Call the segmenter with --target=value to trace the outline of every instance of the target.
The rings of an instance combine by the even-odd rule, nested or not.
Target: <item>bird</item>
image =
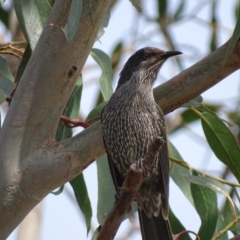
[[[143,240],[172,240],[173,236],[168,218],[169,199],[169,164],[166,131],[164,115],[161,109],[155,102],[152,88],[160,69],[165,61],[170,57],[182,54],[180,51],[166,51],[153,47],[145,47],[135,52],[126,62],[121,72],[117,87],[115,91],[104,108],[101,115],[101,119],[103,140],[108,159],[109,166],[114,184],[117,192],[121,187],[131,164],[145,157],[151,144],[155,139],[159,137],[163,139],[161,149],[154,160],[154,164],[150,173],[145,179],[136,195],[141,231]]]

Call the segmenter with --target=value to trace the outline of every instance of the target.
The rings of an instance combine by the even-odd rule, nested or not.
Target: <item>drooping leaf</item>
[[[164,19],[167,14],[168,2],[167,0],[158,0],[158,8],[159,18],[160,20]]]
[[[111,60],[113,72],[115,72],[116,69],[120,61],[122,54],[123,49],[123,45],[122,41],[121,41],[117,43],[113,49],[111,56]]]
[[[137,10],[137,11],[141,12],[142,11],[141,8],[141,1],[139,0],[129,0],[132,4]]]
[[[47,21],[49,14],[51,10],[51,7],[47,1],[43,0],[37,0],[39,1],[31,0],[14,0],[14,5],[17,17],[20,25],[25,37],[30,44],[32,50],[34,49],[39,38]]]
[[[185,178],[192,183],[203,186],[209,188],[214,191],[218,193],[222,194],[227,197],[230,197],[228,192],[225,186],[220,182],[214,179],[206,177],[201,176],[189,175],[184,175]]]
[[[76,199],[81,210],[85,217],[85,220],[87,228],[87,233],[90,229],[91,224],[92,212],[91,203],[89,198],[87,189],[83,174],[82,173],[77,176],[77,177],[70,181],[70,183],[73,188]],[[82,91],[82,76],[80,75],[77,80],[75,87],[71,96],[64,111],[64,115],[71,118],[75,118],[78,116],[79,110]],[[57,131],[56,138],[57,141],[68,138],[72,136],[72,129],[68,128],[60,121]]]
[[[63,185],[56,190],[51,192],[51,194],[53,194],[57,196],[58,195],[62,193],[64,188],[64,185]]]
[[[191,184],[192,195],[194,200],[194,204],[197,211],[201,219],[201,226],[198,233],[200,239],[209,240],[211,239],[215,231],[215,229],[218,217],[217,200],[217,198],[216,193],[208,188],[201,186],[202,185]]]
[[[237,42],[239,37],[240,37],[240,11],[238,11],[238,16],[234,31],[231,38],[230,39],[226,53],[224,58],[224,62],[228,59],[232,52]]]
[[[189,181],[186,180],[185,176],[187,175],[191,176],[190,171],[183,167],[173,162],[171,162],[171,168],[170,175],[173,180],[177,186],[178,186],[189,201],[193,204],[193,202],[190,185]],[[178,159],[178,160],[182,160],[182,158],[180,154],[179,154],[177,150],[171,142],[169,142],[168,145],[170,158],[172,157]]]
[[[110,8],[108,8],[104,16],[101,24],[97,35],[97,39],[100,39],[103,35],[105,33],[104,28],[106,28],[108,26],[110,18]]]
[[[97,240],[98,234],[100,233],[101,227],[100,225],[94,232],[92,236],[91,240]]]
[[[173,17],[174,21],[177,21],[178,20],[180,16],[183,12],[185,5],[185,0],[181,0],[177,8],[176,12],[175,12]]]
[[[103,95],[105,101],[108,101],[112,94],[113,93],[112,84],[111,77],[112,79],[112,72],[111,63],[110,59],[108,55],[102,51],[98,49],[93,48],[91,51],[91,55],[101,68],[102,69],[102,73],[99,81],[100,89]]]
[[[91,124],[100,119],[101,113],[103,109],[107,103],[108,102],[103,102],[101,103],[94,108],[89,114],[86,119],[87,121],[89,120],[93,120],[95,121],[91,121]],[[94,120],[95,119],[97,120]]]
[[[13,87],[13,81],[14,79],[11,72],[9,67],[5,59],[0,56],[0,104],[5,101],[6,97],[8,96],[11,91]]]
[[[232,222],[233,222],[235,217],[234,214],[238,217],[240,216],[240,213],[237,207],[235,205],[235,213],[232,210],[232,206],[231,206],[229,201],[226,201],[223,209],[223,214],[225,225],[226,226]],[[236,235],[240,234],[240,223],[238,222],[229,230],[235,235]]]
[[[209,113],[205,112],[198,114],[201,118],[202,125],[205,135],[210,146],[213,151],[219,160],[229,167],[232,172],[238,180],[239,182],[240,180],[240,149],[233,135],[227,126],[217,117]]]
[[[9,28],[9,23],[10,13],[10,9],[9,11],[5,10],[1,5],[0,7],[0,18],[1,22],[5,25],[8,30]],[[3,1],[5,0],[1,0]]]
[[[67,40],[70,41],[73,39],[76,33],[78,27],[82,12],[82,0],[72,0],[72,2],[69,14],[67,23],[66,25],[63,29],[64,32]]]
[[[83,174],[82,173],[77,176],[77,177],[70,181],[70,183],[73,188],[76,199],[80,208],[84,215],[87,228],[87,232],[89,232],[91,226],[92,210],[91,203],[89,197],[88,192],[84,178]]]
[[[203,100],[202,96],[200,96],[202,95],[198,96],[186,103],[181,106],[183,107],[197,107],[201,106],[201,104]]]
[[[171,228],[174,235],[175,235],[185,230],[186,230],[179,220],[174,214],[171,209],[170,207],[169,209],[169,219],[171,224]],[[181,236],[181,240],[191,240],[191,239],[188,234],[183,234],[185,235]]]
[[[221,215],[219,214],[216,226],[214,235],[212,236],[215,236],[222,230],[226,227],[226,224],[223,219]],[[227,233],[223,234],[219,239],[220,240],[227,240],[229,239]]]
[[[216,29],[217,19],[216,12],[218,1],[213,1],[212,4],[212,14],[211,18],[212,17],[211,21],[212,29],[212,34],[210,42],[210,50],[212,51],[216,50],[217,46],[217,33]]]
[[[22,60],[18,68],[18,69],[16,77],[15,82],[18,84],[26,67],[30,58],[32,53],[31,48],[29,43],[28,43],[26,48],[24,52]]]
[[[97,211],[97,215],[98,223],[102,226],[103,222],[113,206],[115,199],[116,192],[113,183],[108,163],[106,154],[102,156],[96,161],[97,163],[98,184],[98,198]]]

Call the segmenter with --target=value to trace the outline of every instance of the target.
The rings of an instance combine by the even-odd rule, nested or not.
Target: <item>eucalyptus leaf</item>
[[[234,214],[235,215],[238,217],[240,216],[240,214],[239,210],[234,203],[234,207],[235,211],[232,210],[232,206],[229,201],[226,201],[223,210],[223,214],[225,225],[226,226],[232,222],[233,222],[235,218]],[[240,222],[238,222],[229,230],[235,235],[236,235],[240,234]]]
[[[222,216],[219,214],[215,230],[214,236],[215,236],[226,227],[226,224]],[[225,233],[217,240],[228,240],[229,238],[228,239],[228,235],[229,234]]]
[[[108,26],[110,18],[110,8],[108,8],[105,14],[101,24],[97,35],[97,39],[100,39],[103,35],[105,33],[104,28],[106,28]]]
[[[67,40],[70,41],[73,39],[76,33],[78,27],[82,12],[82,0],[72,0],[72,2],[69,14],[67,23],[65,27],[63,29],[65,35]]]
[[[197,107],[201,106],[201,104],[203,100],[202,96],[200,96],[202,95],[198,96],[186,103],[181,106],[183,107]]]
[[[114,205],[116,192],[113,182],[108,164],[107,155],[105,154],[99,158],[96,162],[97,162],[98,185],[98,197],[97,212],[97,216],[98,222],[101,226],[102,225],[106,217]]]
[[[79,175],[70,181],[70,183],[73,189],[78,204],[81,210],[84,215],[87,228],[87,232],[89,232],[91,225],[92,211],[91,204],[88,193],[86,185],[83,174],[81,172]],[[71,118],[76,118],[78,115],[80,106],[80,102],[82,93],[82,77],[81,74],[78,78],[75,86],[71,96],[64,111],[64,115]],[[60,121],[57,131],[56,138],[57,142],[63,139],[70,138],[72,135],[72,129],[68,128]]]
[[[238,11],[238,15],[237,22],[235,26],[235,27],[232,37],[230,39],[226,53],[224,58],[224,62],[229,58],[238,40],[240,36],[240,11]]]
[[[113,92],[112,85],[112,72],[111,61],[108,55],[102,51],[98,49],[93,48],[91,51],[91,55],[101,68],[102,69],[102,73],[99,81],[100,89],[103,95],[105,101],[108,101],[111,96]]]
[[[103,102],[98,105],[92,110],[91,110],[86,119],[87,121],[92,119],[96,119],[96,121],[100,119],[103,108],[106,106],[107,102]],[[94,121],[92,122],[90,123],[92,123],[96,122]]]
[[[70,183],[74,191],[75,196],[79,206],[82,211],[84,215],[87,228],[87,234],[89,231],[91,226],[92,210],[91,203],[89,197],[88,192],[84,178],[83,174],[81,172],[81,174],[77,176],[77,177],[70,181]]]
[[[13,81],[14,79],[11,72],[9,67],[5,59],[0,56],[0,104],[4,102],[6,98],[10,93],[13,87]]]
[[[191,203],[193,204],[193,202],[190,185],[189,181],[186,180],[185,176],[191,176],[191,174],[189,170],[173,162],[171,162],[171,168],[170,175],[172,179],[175,183],[181,190],[182,192],[190,202]],[[169,153],[170,157],[177,158],[175,159],[182,160],[182,158],[180,154],[179,154],[177,150],[171,142],[168,142]]]
[[[174,235],[175,235],[181,232],[186,230],[179,220],[174,214],[171,209],[170,207],[169,209],[169,219],[171,224],[171,228]],[[183,234],[185,235],[181,236],[181,240],[191,240],[191,239],[188,234]]]
[[[51,7],[47,1],[43,0],[14,0],[14,5],[17,17],[20,25],[25,37],[30,44],[32,50],[34,49],[41,34],[46,23],[51,10]]]
[[[52,191],[51,193],[55,195],[59,195],[63,192],[64,186],[63,184],[62,186],[57,189],[56,191]]]
[[[207,112],[202,112],[204,113],[198,113],[201,118],[202,125],[205,135],[210,146],[213,151],[218,159],[228,166],[239,182],[240,180],[240,149],[233,135],[227,126],[216,116]]]
[[[139,0],[129,0],[132,4],[137,10],[137,11],[141,12],[142,11],[141,8],[141,1]]]
[[[222,194],[227,197],[229,197],[229,193],[225,186],[220,182],[214,179],[206,177],[201,176],[189,175],[184,175],[185,178],[192,183],[206,187],[207,187],[216,192]]]
[[[216,193],[210,189],[196,184],[191,184],[192,195],[194,200],[194,204],[197,211],[201,219],[201,226],[198,233],[200,239],[209,240],[212,238],[215,231],[217,221],[218,217],[217,198]]]

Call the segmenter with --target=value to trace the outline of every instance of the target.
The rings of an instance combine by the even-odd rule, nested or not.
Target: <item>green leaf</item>
[[[219,160],[229,167],[232,172],[238,180],[239,182],[240,180],[240,149],[233,135],[227,126],[217,117],[209,113],[206,112],[202,113],[198,113],[201,118],[202,125],[205,135],[210,146],[213,151]]]
[[[87,188],[85,182],[83,174],[81,174],[77,176],[77,177],[70,181],[70,183],[73,188],[78,204],[80,208],[84,214],[87,228],[87,232],[89,232],[91,226],[92,210],[90,200],[88,194]]]
[[[229,194],[225,186],[220,182],[214,179],[206,177],[201,176],[189,175],[184,175],[185,178],[192,183],[206,187],[207,187],[216,192],[222,194],[228,198],[230,198]]]
[[[234,214],[235,214],[232,209],[232,206],[231,206],[229,201],[226,201],[224,206],[223,213],[223,214],[225,225],[226,226],[232,222],[234,221]],[[238,222],[229,230],[235,235],[236,235],[240,234],[240,222]],[[240,213],[237,207],[234,205],[236,211],[236,215],[239,216],[240,216]]]
[[[216,193],[208,188],[199,185],[193,184],[191,184],[192,195],[194,200],[194,204],[197,211],[201,219],[201,226],[198,233],[200,239],[209,240],[211,239],[215,231],[215,229],[218,217],[217,200],[217,198]]]
[[[212,29],[212,36],[210,42],[210,50],[212,51],[216,50],[217,46],[217,30],[216,32],[217,18],[216,13],[217,5],[218,1],[213,1],[212,4],[212,17],[211,21]]]
[[[26,48],[24,52],[22,60],[18,68],[18,69],[16,77],[15,82],[18,84],[26,67],[30,58],[32,53],[31,48],[29,43],[28,43]]]
[[[190,171],[183,167],[173,162],[171,162],[171,168],[170,175],[172,179],[175,183],[181,190],[188,200],[193,204],[193,202],[190,185],[189,181],[187,181],[185,176],[191,176],[191,175]],[[168,142],[169,154],[170,158],[172,157],[178,159],[178,160],[182,160],[182,158],[180,154],[179,154],[177,150],[171,142]]]
[[[81,15],[82,11],[82,0],[72,0],[71,8],[69,13],[68,20],[67,24],[66,25],[63,29],[64,32],[67,40],[70,41],[73,39],[76,33],[77,29],[78,28]]]
[[[170,207],[169,209],[169,219],[171,224],[171,228],[174,235],[175,235],[185,230],[186,230],[179,220],[174,214],[171,209]],[[188,234],[183,234],[185,235],[181,236],[181,240],[191,240],[191,239]]]
[[[237,42],[239,37],[240,37],[240,12],[239,10],[238,15],[237,22],[232,36],[229,41],[228,47],[224,58],[224,62],[228,59],[232,52]]]
[[[108,101],[111,96],[113,92],[112,85],[112,73],[111,62],[109,56],[102,51],[98,49],[93,48],[91,51],[91,55],[101,68],[102,69],[102,73],[99,81],[100,89],[103,95],[105,101]]]
[[[96,161],[97,165],[98,183],[98,196],[97,213],[98,224],[102,225],[107,215],[110,211],[113,206],[115,199],[116,192],[115,189],[108,164],[107,158],[106,154],[102,156]]]
[[[63,192],[64,186],[63,184],[62,186],[57,189],[56,191],[52,191],[51,194],[57,195],[56,196],[61,194]]]
[[[14,5],[17,17],[22,30],[27,40],[30,44],[32,50],[34,49],[40,36],[47,21],[49,14],[51,10],[51,7],[47,1],[43,0],[14,0]]]
[[[94,108],[88,115],[86,119],[87,121],[89,120],[96,119],[95,121],[91,121],[91,124],[100,119],[101,113],[104,107],[106,106],[107,102],[103,102],[101,103]]]
[[[180,16],[183,12],[185,5],[185,0],[181,0],[181,1],[178,7],[177,8],[177,9],[173,17],[173,18],[176,22],[178,20]]]
[[[215,236],[222,230],[226,227],[226,225],[221,215],[219,214],[216,227],[215,230],[215,232],[213,236]],[[220,240],[227,240],[229,239],[227,233],[223,234],[220,238],[217,239]]]
[[[105,33],[104,28],[106,28],[108,26],[110,18],[110,8],[108,8],[103,18],[102,22],[98,31],[97,38],[98,39],[100,39],[103,35]]]
[[[5,59],[0,56],[0,104],[5,101],[6,98],[10,93],[13,87],[13,81],[14,79],[7,63]]]
[[[167,0],[158,0],[158,7],[159,19],[161,20],[165,18],[167,14],[168,2]]]
[[[89,232],[91,224],[92,212],[91,203],[88,194],[83,174],[81,172],[81,174],[77,176],[77,177],[70,181],[70,183],[73,188],[75,196],[79,206],[85,217],[86,224],[87,228],[88,233]],[[72,118],[76,118],[78,116],[79,110],[82,91],[82,76],[80,75],[77,80],[75,87],[71,96],[64,111],[64,114],[68,117]],[[56,139],[58,141],[68,138],[72,136],[72,129],[68,128],[61,122],[60,122],[57,130]]]
[[[0,7],[0,21],[5,25],[7,29],[9,29],[9,25],[10,21],[9,20],[11,12],[9,8],[9,10],[7,10],[1,6]]]
[[[132,4],[137,10],[137,11],[141,12],[142,11],[141,8],[141,1],[139,0],[129,0]]]
[[[94,232],[92,236],[91,240],[97,240],[98,234],[99,234],[101,229],[101,224]]]
[[[111,60],[113,72],[115,72],[116,69],[120,61],[122,55],[123,49],[123,45],[122,41],[121,41],[117,43],[114,48],[111,55]]]
[[[201,106],[201,104],[203,100],[202,96],[200,96],[202,95],[198,96],[186,103],[181,106],[183,107],[197,107]]]

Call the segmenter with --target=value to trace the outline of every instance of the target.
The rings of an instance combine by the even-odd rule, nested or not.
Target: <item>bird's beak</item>
[[[182,54],[182,52],[178,51],[168,51],[166,52],[162,55],[161,56],[162,59],[165,59],[173,56]]]

